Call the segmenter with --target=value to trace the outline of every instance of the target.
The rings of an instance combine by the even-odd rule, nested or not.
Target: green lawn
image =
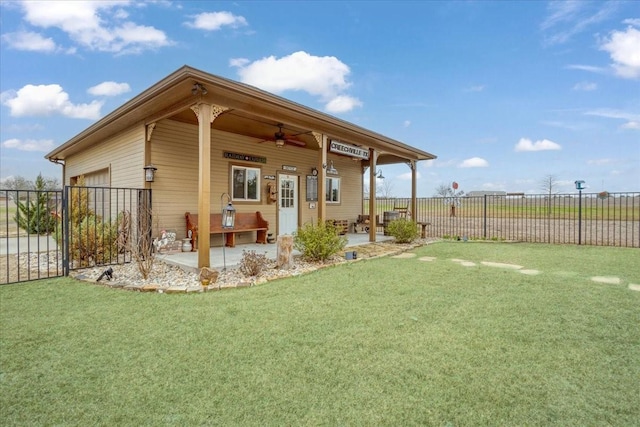
[[[180,425],[412,425],[459,426],[640,425],[640,292],[628,289],[629,283],[640,284],[640,257],[637,249],[474,242],[443,242],[416,249],[414,258],[363,260],[251,288],[196,294],[171,295],[114,290],[65,278],[0,287],[0,402],[2,425]],[[518,264],[541,273],[528,276],[514,269],[481,265],[481,261]],[[620,284],[592,282],[591,276],[616,276]],[[476,263],[466,267],[454,259]],[[436,257],[433,261],[418,260],[424,256]]]

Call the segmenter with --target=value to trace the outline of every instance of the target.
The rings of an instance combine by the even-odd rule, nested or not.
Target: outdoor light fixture
[[[279,130],[274,134],[275,140],[275,147],[280,148],[284,147],[285,143],[285,135],[282,131],[282,124],[278,124]]]
[[[233,229],[235,222],[235,215],[236,211],[232,204],[230,195],[227,193],[222,193],[221,196],[222,222],[222,226],[223,230],[228,229]],[[226,233],[223,232],[223,243],[222,247],[223,251],[223,271],[226,271],[226,257],[225,253],[226,239]],[[227,201],[227,205],[224,206],[223,200],[226,196]]]
[[[192,95],[197,95],[199,91],[202,95],[206,95],[208,92],[205,87],[201,84],[197,82],[195,83],[194,84],[192,90]]]
[[[382,175],[382,171],[381,169],[375,174],[377,179],[384,179],[386,178]]]
[[[236,211],[232,204],[229,194],[224,193],[221,195],[222,215],[222,228],[227,229],[234,229]],[[223,201],[225,195],[227,199],[227,206],[224,206]]]
[[[158,169],[152,164],[149,164],[143,168],[145,171],[145,181],[148,182],[154,182],[155,171]]]
[[[338,174],[338,172],[335,168],[333,162],[334,161],[330,161],[330,165],[328,169],[327,168],[327,173],[330,174]]]

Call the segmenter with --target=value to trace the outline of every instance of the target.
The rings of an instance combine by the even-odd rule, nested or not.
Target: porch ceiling
[[[301,105],[253,87],[184,66],[166,78],[154,85],[45,156],[51,160],[61,160],[131,126],[147,124],[163,119],[170,119],[197,124],[197,119],[190,107],[199,102],[207,102],[229,108],[214,120],[211,128],[263,140],[272,140],[279,122],[283,124],[283,132],[294,139],[304,142],[305,148],[319,150],[318,143],[312,135],[312,131],[324,134],[330,138],[354,145],[373,148],[379,152],[378,164],[402,163],[411,160],[434,159],[434,155],[337,118]],[[202,84],[207,90],[207,95],[191,94],[195,82]]]

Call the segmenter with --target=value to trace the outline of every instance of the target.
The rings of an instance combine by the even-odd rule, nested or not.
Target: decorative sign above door
[[[329,151],[332,152],[348,156],[365,160],[369,160],[369,150],[364,148],[342,143],[331,139],[329,147]]]
[[[250,155],[239,153],[228,152],[224,152],[223,155],[224,158],[235,160],[239,160],[252,162],[263,163],[267,164],[267,160],[266,157],[262,157]]]

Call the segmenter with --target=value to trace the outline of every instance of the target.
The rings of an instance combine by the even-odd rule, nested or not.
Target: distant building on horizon
[[[467,197],[479,197],[487,195],[488,196],[506,196],[508,192],[502,191],[471,191],[467,193],[466,194]]]

